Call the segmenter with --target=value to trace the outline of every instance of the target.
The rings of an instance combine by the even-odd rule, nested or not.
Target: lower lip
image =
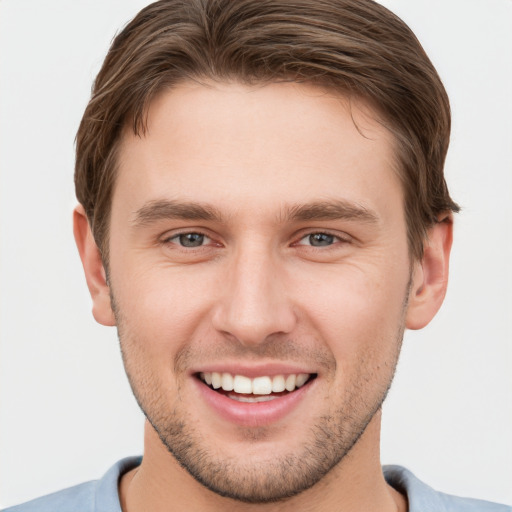
[[[317,379],[311,380],[299,389],[269,401],[248,403],[235,400],[230,398],[223,394],[213,390],[199,379],[194,377],[197,387],[203,398],[212,409],[224,419],[231,423],[251,427],[265,426],[277,422],[294,411],[304,399]]]

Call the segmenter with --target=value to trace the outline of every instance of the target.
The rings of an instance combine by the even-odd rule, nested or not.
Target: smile
[[[316,376],[316,374],[303,373],[271,376],[260,376],[252,378],[242,375],[235,375],[225,372],[202,372],[197,376],[212,389],[222,393],[234,400],[241,402],[261,402],[273,400],[296,390],[303,386],[310,380]]]
[[[295,372],[291,369],[262,369],[250,368],[246,370],[241,369],[228,371],[207,371],[203,369],[193,374],[196,389],[211,411],[230,424],[245,427],[257,427],[268,426],[284,420],[289,414],[296,418],[307,413],[312,404],[311,397],[315,396],[315,391],[321,383],[317,373]]]

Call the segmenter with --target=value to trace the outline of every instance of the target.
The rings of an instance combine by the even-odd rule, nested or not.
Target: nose
[[[263,344],[273,335],[290,333],[296,325],[296,318],[286,285],[284,271],[269,250],[249,249],[241,251],[227,264],[219,300],[213,314],[213,327],[223,333],[234,337],[241,344],[248,347]]]

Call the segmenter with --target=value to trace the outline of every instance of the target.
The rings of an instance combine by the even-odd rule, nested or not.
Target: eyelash
[[[198,235],[203,237],[211,242],[212,238],[205,233],[200,231],[184,231],[184,232],[173,234],[172,236],[166,237],[161,241],[165,245],[170,244],[175,245],[184,250],[191,249],[200,249],[205,247],[204,243],[199,246],[193,247],[195,246],[189,247],[182,245],[178,242],[172,242],[173,240],[178,239],[183,236],[190,235]]]
[[[317,248],[330,248],[338,243],[345,244],[350,243],[348,236],[346,237],[341,236],[328,231],[312,231],[307,233],[306,233],[296,242],[292,245],[301,245],[306,247]],[[317,246],[310,244],[312,243],[306,244],[301,244],[302,241],[316,235],[324,235],[333,238],[333,242],[327,245],[323,246]]]
[[[212,238],[202,231],[184,231],[165,238],[161,242],[165,245],[170,244],[178,246],[181,250],[196,249],[203,249],[212,242]],[[329,248],[338,243],[346,244],[350,243],[350,239],[348,237],[343,237],[327,231],[311,231],[303,234],[292,246],[301,246],[313,248]],[[200,246],[190,246],[188,247],[177,242],[172,241],[178,239],[181,237],[187,235],[199,235],[210,242],[206,244],[202,243]],[[315,235],[325,235],[334,239],[332,243],[324,246],[316,246],[310,243],[300,243],[304,240]]]

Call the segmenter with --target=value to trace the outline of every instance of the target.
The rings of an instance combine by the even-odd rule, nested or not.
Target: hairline
[[[137,121],[132,113],[128,113],[125,117],[122,129],[112,146],[108,156],[114,159],[111,176],[112,182],[110,194],[100,232],[96,235],[92,229],[95,240],[100,252],[105,269],[109,267],[110,245],[110,225],[113,201],[118,175],[120,171],[120,152],[127,133],[143,138],[147,134],[149,110],[161,95],[173,92],[177,87],[192,83],[205,87],[213,87],[217,84],[228,85],[245,85],[257,87],[264,87],[271,84],[282,83],[288,83],[311,86],[321,91],[332,94],[340,100],[345,100],[354,126],[361,135],[365,136],[352,114],[353,101],[359,101],[365,108],[365,115],[369,115],[389,133],[392,150],[391,168],[398,178],[402,195],[402,208],[407,234],[407,242],[410,261],[421,260],[422,256],[422,249],[418,252],[414,246],[414,238],[410,231],[411,223],[407,216],[407,203],[406,187],[404,182],[405,172],[404,165],[401,161],[404,151],[402,147],[404,138],[386,117],[382,110],[374,99],[370,97],[335,84],[330,80],[323,82],[319,79],[295,80],[291,78],[285,78],[250,80],[243,77],[223,77],[191,75],[175,80],[172,84],[166,83],[146,97],[143,107],[142,114]],[[426,231],[421,239],[421,246],[427,239]]]

